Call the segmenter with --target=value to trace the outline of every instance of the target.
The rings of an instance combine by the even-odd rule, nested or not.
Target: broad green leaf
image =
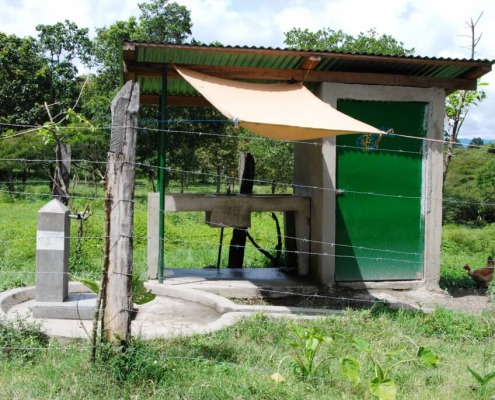
[[[429,349],[424,347],[420,347],[418,351],[417,357],[427,366],[431,367],[435,367],[439,362],[439,357]]]
[[[398,355],[404,351],[404,349],[399,349],[399,350],[388,352],[386,353],[386,357],[390,358],[394,357]]]
[[[329,336],[323,336],[321,339],[321,341],[326,343],[329,344],[327,343],[332,343],[333,341],[333,337]]]
[[[467,367],[469,371],[478,382],[479,383],[483,385],[484,384],[484,380],[482,376],[473,370],[468,366],[469,367]]]
[[[301,337],[301,338],[305,336],[305,329],[293,323],[290,323],[291,328],[294,333],[299,337]]]
[[[489,373],[482,377],[482,376],[473,370],[469,367],[467,367],[470,372],[477,381],[483,386],[487,384],[489,382],[494,378],[495,378],[495,371],[493,371]]]
[[[487,383],[494,378],[495,378],[495,371],[492,371],[492,372],[485,375],[483,379],[485,384]]]
[[[140,305],[145,304],[152,301],[156,298],[156,295],[151,292],[144,287],[144,283],[138,277],[133,277],[132,282],[132,297],[133,303]]]
[[[367,341],[360,339],[354,339],[353,344],[358,350],[368,353],[371,351],[370,345]]]
[[[383,380],[384,380],[385,376],[382,369],[379,364],[375,364],[375,374],[380,381]]]
[[[348,357],[340,359],[340,368],[345,377],[355,385],[358,386],[360,379],[359,375],[360,373],[360,365],[358,361],[351,357]]]
[[[395,383],[392,379],[389,378],[381,380],[377,378],[373,378],[375,379],[371,380],[369,386],[370,392],[381,400],[396,400],[397,391]]]
[[[7,130],[2,133],[0,133],[0,136],[9,136],[13,134],[14,132],[14,130],[13,129],[9,129]]]
[[[152,293],[144,287],[144,283],[138,278],[133,278],[132,283],[132,297],[133,303],[140,305],[147,303],[155,299],[156,295]],[[85,278],[73,276],[72,279],[81,283],[87,287],[93,292],[98,293],[99,289],[99,283],[95,281]]]
[[[310,337],[306,342],[306,348],[312,351],[315,351],[318,346],[320,342],[317,338],[313,337]]]

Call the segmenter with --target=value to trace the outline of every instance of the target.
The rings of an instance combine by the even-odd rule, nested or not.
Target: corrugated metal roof
[[[197,92],[174,72],[171,64],[181,65],[220,77],[250,81],[272,82],[293,80],[306,82],[310,86],[320,82],[336,82],[444,88],[449,92],[459,89],[474,89],[478,78],[489,72],[494,61],[412,56],[394,56],[373,54],[299,50],[258,47],[190,45],[180,45],[129,41],[123,43],[123,52],[125,79],[138,79],[141,83],[142,94],[157,95],[161,93],[163,72],[166,67],[169,75],[167,90],[169,96],[198,96]]]

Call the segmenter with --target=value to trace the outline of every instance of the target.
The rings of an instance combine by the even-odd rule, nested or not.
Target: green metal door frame
[[[423,141],[391,135],[376,137],[362,134],[337,137],[337,188],[344,191],[344,195],[337,198],[336,221],[336,260],[335,281],[415,280],[422,279],[424,272],[424,236],[423,183]],[[339,100],[338,109],[356,118],[385,130],[392,127],[399,133],[420,137],[426,137],[426,117],[427,104],[422,102],[390,101]]]

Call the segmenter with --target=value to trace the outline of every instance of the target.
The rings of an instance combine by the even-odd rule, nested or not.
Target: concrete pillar
[[[36,262],[36,300],[39,302],[62,302],[66,300],[68,295],[68,276],[70,241],[70,232],[69,211],[67,207],[58,200],[54,199],[38,211],[38,220]]]

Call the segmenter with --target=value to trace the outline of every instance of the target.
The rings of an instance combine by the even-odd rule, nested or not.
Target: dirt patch
[[[292,307],[300,307],[330,309],[340,310],[349,308],[360,309],[368,309],[378,302],[387,302],[394,308],[412,309],[429,311],[439,307],[461,311],[468,313],[480,313],[486,310],[495,309],[490,297],[486,289],[464,288],[454,288],[447,292],[439,289],[435,290],[418,289],[414,290],[394,290],[386,289],[354,290],[343,288],[339,288],[321,292],[313,295],[307,294],[273,298],[245,299],[235,301],[243,304],[258,305],[272,305]]]

